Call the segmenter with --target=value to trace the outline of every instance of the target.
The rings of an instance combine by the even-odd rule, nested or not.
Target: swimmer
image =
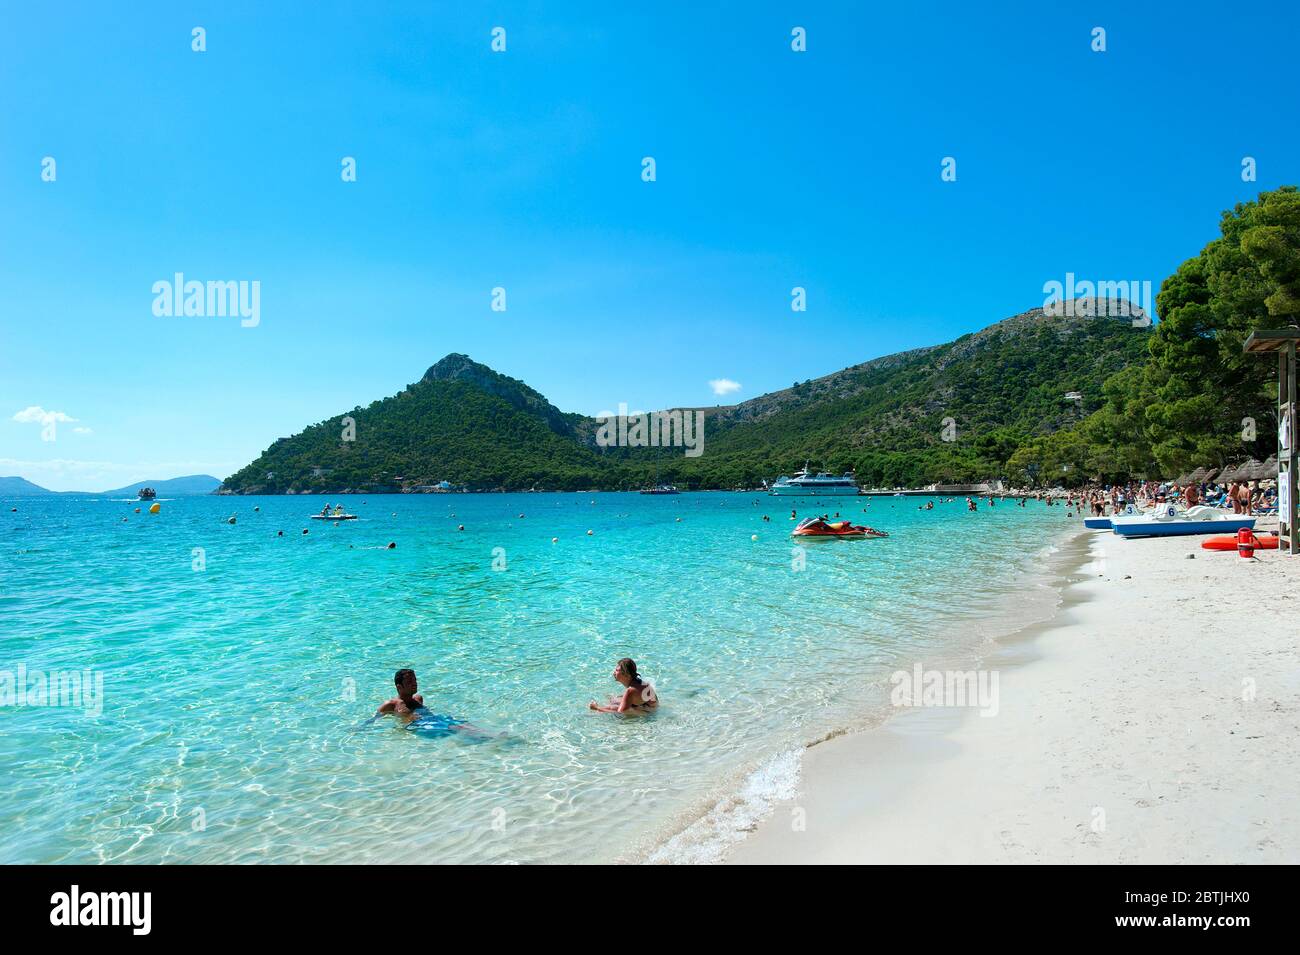
[[[624,694],[611,696],[609,705],[602,706],[591,700],[588,705],[589,709],[596,712],[617,713],[644,713],[653,711],[657,707],[658,699],[653,685],[638,676],[635,662],[630,658],[625,658],[618,661],[612,677],[625,687]]]
[[[415,711],[425,706],[423,696],[418,693],[418,681],[413,670],[404,668],[395,672],[394,681],[398,695],[381,705],[376,713],[376,716],[392,713],[399,716],[414,716]]]
[[[393,677],[398,696],[380,705],[371,722],[376,721],[386,714],[393,714],[401,720],[406,728],[426,736],[447,736],[454,731],[476,739],[492,739],[491,734],[462,720],[429,711],[422,696],[418,691],[418,682],[413,670],[404,668],[397,671]]]

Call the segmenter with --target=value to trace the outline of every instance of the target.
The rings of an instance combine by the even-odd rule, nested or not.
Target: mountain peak
[[[543,418],[551,430],[562,435],[571,435],[573,428],[562,413],[548,402],[545,397],[521,381],[509,377],[473,360],[463,353],[450,353],[428,369],[421,380],[421,385],[438,382],[465,383],[503,400],[519,410]]]
[[[450,353],[430,367],[423,376],[423,381],[466,379],[472,380],[482,377],[485,373],[489,375],[496,374],[489,367],[473,361],[469,356],[461,353]]]

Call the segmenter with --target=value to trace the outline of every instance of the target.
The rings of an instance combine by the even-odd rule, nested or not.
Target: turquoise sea
[[[771,800],[794,791],[802,745],[830,732],[883,719],[893,670],[968,661],[987,648],[991,622],[1031,594],[1036,566],[1069,522],[1063,507],[1005,502],[969,514],[961,500],[922,512],[916,498],[778,499],[752,493],[638,494],[587,493],[342,497],[359,520],[338,525],[309,519],[326,497],[197,497],[162,500],[160,514],[135,513],[136,501],[73,497],[12,499],[0,509],[0,673],[82,671],[103,675],[102,713],[66,706],[0,705],[0,863],[103,862],[592,862],[716,860]],[[390,717],[368,724],[400,667],[413,667],[431,710],[470,721],[491,735],[480,740],[400,729]],[[585,704],[616,692],[612,668],[619,657],[633,656],[664,702],[653,716],[628,718],[590,713]],[[889,540],[817,542],[793,549],[791,507],[803,516],[827,510],[889,531]]]

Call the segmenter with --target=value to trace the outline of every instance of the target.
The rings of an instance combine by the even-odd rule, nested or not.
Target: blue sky
[[[453,350],[528,382],[565,411],[692,405],[744,399],[889,352],[944,341],[1043,303],[1042,285],[1071,271],[1083,279],[1160,279],[1214,236],[1221,209],[1300,177],[1293,49],[1299,18],[1294,4],[859,4],[487,3],[225,3],[35,4],[8,7],[0,35],[0,469],[57,489],[95,489],[198,471],[226,476],[280,435],[399,390]],[[236,318],[154,316],[152,284],[179,271],[189,279],[260,281],[260,325],[243,329]],[[67,416],[52,442],[14,415],[32,407]],[[808,312],[790,311],[791,287],[807,288]],[[715,398],[710,380],[738,381],[739,392]],[[1241,181],[1242,157],[1257,159],[1258,182]],[[356,157],[357,182],[340,180],[342,157]],[[655,157],[658,181],[641,181],[642,157]],[[940,181],[943,157],[957,159],[957,181]],[[807,52],[790,50],[794,26],[807,29]],[[1094,26],[1107,29],[1105,53],[1090,50]],[[506,28],[506,52],[490,50],[494,26]],[[206,53],[190,49],[193,27],[206,29]],[[55,157],[57,180],[41,181],[44,156]],[[489,308],[496,286],[506,288],[506,312]]]

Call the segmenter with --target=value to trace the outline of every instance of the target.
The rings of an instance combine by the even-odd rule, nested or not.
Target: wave
[[[722,798],[701,817],[651,852],[645,861],[652,864],[711,864],[721,862],[729,850],[738,843],[774,810],[777,803],[794,798],[797,794],[802,764],[802,747],[780,752],[746,775],[738,790]]]

